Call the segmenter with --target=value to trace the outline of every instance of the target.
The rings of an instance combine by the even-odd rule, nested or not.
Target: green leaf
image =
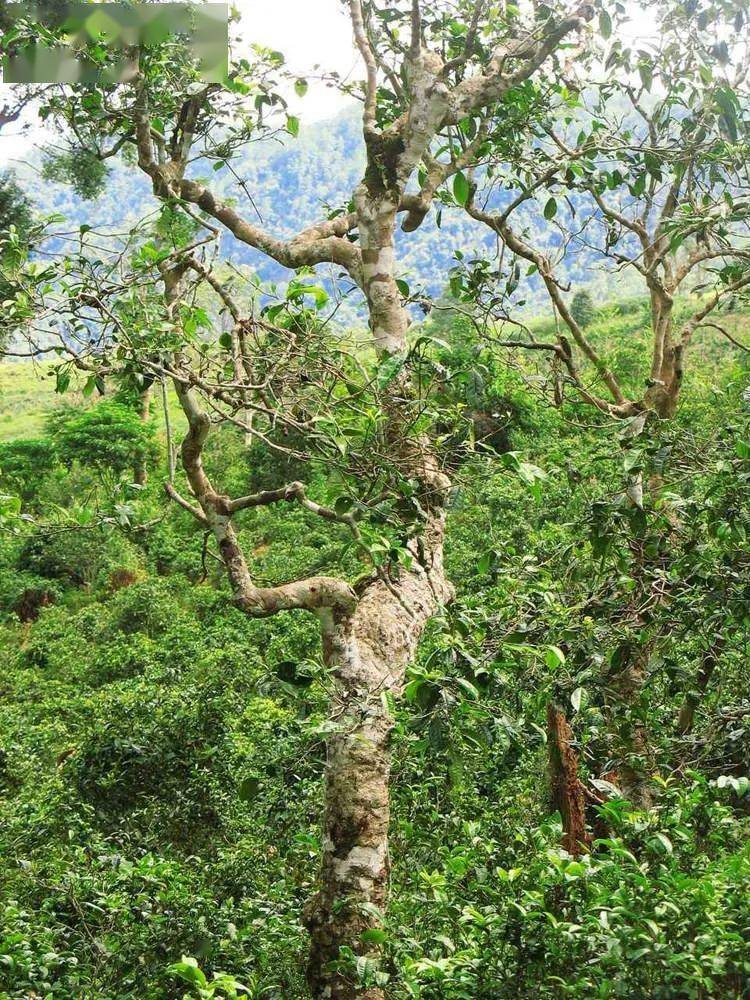
[[[253,801],[259,793],[260,789],[260,778],[256,775],[250,775],[243,779],[239,786],[238,794],[239,800],[246,803]]]
[[[570,880],[584,876],[587,874],[588,870],[585,865],[580,862],[573,861],[565,867],[563,875],[566,879]]]
[[[544,659],[545,663],[552,671],[565,664],[566,659],[565,655],[563,652],[558,646],[552,645],[547,647]]]
[[[643,458],[643,452],[638,449],[632,449],[623,455],[623,470],[626,472],[631,472],[641,469]]]
[[[555,197],[550,197],[544,208],[544,217],[547,221],[551,221],[556,216],[558,207]]]
[[[644,164],[647,170],[656,180],[661,181],[662,179],[662,161],[660,157],[650,152],[646,152],[644,155]]]
[[[643,194],[646,188],[647,175],[644,171],[637,175],[635,180],[631,187],[631,192],[635,198]]]
[[[354,504],[353,498],[349,496],[339,496],[334,503],[334,509],[337,515],[342,516],[350,512]]]
[[[546,473],[539,467],[531,463],[520,461],[518,465],[517,471],[520,479],[528,485],[532,486],[536,484],[539,480],[543,480],[547,478]]]
[[[289,115],[286,122],[287,130],[293,137],[297,137],[299,135],[300,125],[299,117]]]
[[[663,852],[669,855],[673,855],[673,846],[671,841],[663,832],[657,832],[651,840],[650,843],[653,845],[658,844]]]
[[[394,717],[396,709],[395,702],[392,692],[385,691],[381,693],[381,704],[388,717]]]
[[[736,94],[731,88],[725,86],[717,89],[715,96],[715,100],[722,114],[721,119],[723,125],[732,142],[736,142],[738,138],[737,121],[737,115],[739,104]]]
[[[376,928],[371,928],[363,932],[361,936],[361,942],[379,945],[386,943],[387,939],[387,934],[384,930]]]
[[[610,39],[612,32],[612,21],[608,11],[602,10],[599,16],[599,29],[601,34],[604,39]]]
[[[454,177],[453,187],[453,191],[456,202],[464,208],[467,204],[469,199],[470,187],[468,180],[460,170]]]
[[[479,700],[480,696],[478,689],[470,682],[464,678],[457,678],[457,684],[474,700]]]
[[[308,91],[309,87],[307,80],[303,79],[297,79],[294,85],[294,89],[296,94],[300,97],[304,97]]]
[[[582,697],[584,693],[584,689],[582,687],[578,687],[572,692],[570,699],[571,705],[574,711],[578,712],[580,709]]]
[[[478,561],[477,566],[478,572],[481,574],[487,574],[497,560],[498,554],[496,550],[492,549],[485,552]]]
[[[385,358],[381,363],[378,370],[377,379],[377,384],[380,389],[386,388],[399,374],[403,368],[406,362],[404,358],[397,355],[392,355]]]
[[[181,961],[170,966],[170,971],[185,981],[204,989],[209,985],[204,974],[198,967],[197,961],[194,958],[183,956]]]

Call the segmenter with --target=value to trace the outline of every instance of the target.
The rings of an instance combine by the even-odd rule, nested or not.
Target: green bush
[[[445,558],[458,600],[428,627],[394,714],[390,901],[379,968],[351,960],[352,977],[388,976],[388,1000],[613,1000],[747,998],[750,879],[748,776],[750,682],[746,668],[749,437],[741,396],[748,374],[707,340],[696,341],[683,409],[671,428],[635,443],[644,462],[674,462],[663,493],[640,512],[619,498],[632,454],[607,421],[582,426],[569,402],[560,410],[538,406],[539,358],[517,361],[515,367],[450,330],[441,360],[455,379],[445,391],[457,407],[510,401],[512,458],[474,454],[460,464],[450,502]],[[255,621],[231,606],[231,592],[211,545],[202,568],[203,530],[154,491],[137,499],[143,551],[123,534],[96,529],[23,538],[0,533],[0,658],[3,664],[0,705],[0,998],[12,1000],[170,1000],[185,996],[192,955],[208,980],[222,970],[264,1000],[304,1000],[305,906],[315,892],[332,679],[320,661],[319,621],[314,615],[286,614]],[[616,796],[586,809],[593,850],[579,859],[566,854],[546,783],[545,708],[552,694],[567,706],[583,778],[592,796],[615,765],[602,690],[623,643],[639,638],[628,613],[636,558],[656,561],[655,589],[664,603],[646,598],[650,622],[666,624],[636,713],[650,725],[656,805],[652,812],[634,812]],[[344,528],[286,504],[244,512],[236,522],[255,580],[277,581],[330,570],[355,577],[364,567]],[[209,471],[235,496],[288,478],[289,469],[267,452],[257,456],[234,430],[224,430]],[[600,310],[591,336],[639,379],[638,350],[645,336],[642,299]],[[676,733],[677,709],[694,682],[705,640],[721,627],[728,639],[688,738]],[[55,466],[34,502],[65,505],[94,490],[96,477],[82,456],[72,471]],[[21,629],[11,607],[31,587],[56,587],[59,601]],[[311,496],[331,503],[340,487],[315,468],[308,475]]]
[[[581,290],[574,294],[571,304],[571,314],[576,322],[584,329],[592,323],[596,315],[596,309],[589,291]]]
[[[2,491],[16,493],[28,501],[36,496],[41,482],[57,464],[57,452],[54,442],[48,437],[44,437],[0,443],[0,482]]]
[[[109,832],[129,828],[131,837],[137,829],[142,837],[156,834],[161,842],[181,844],[188,853],[210,842],[220,822],[214,797],[212,763],[224,736],[225,722],[220,689],[193,686],[162,692],[141,678],[109,694],[98,707],[95,724],[71,760],[67,772],[81,798],[92,805],[97,821]]]
[[[49,432],[56,444],[61,461],[69,465],[76,462],[85,467],[92,467],[101,473],[109,472],[119,476],[132,471],[138,462],[151,463],[158,457],[158,450],[152,425],[142,420],[138,413],[122,403],[105,400],[86,410],[70,409],[56,412],[49,420]]]
[[[57,580],[63,583],[103,589],[107,589],[110,573],[123,568],[137,570],[141,561],[139,550],[118,532],[105,526],[89,529],[60,530],[51,534],[39,532],[29,536],[21,548],[17,562],[17,569],[50,580]]]
[[[37,618],[42,608],[58,602],[63,590],[57,582],[26,572],[5,569],[0,567],[0,617],[13,617],[25,622],[33,621]]]

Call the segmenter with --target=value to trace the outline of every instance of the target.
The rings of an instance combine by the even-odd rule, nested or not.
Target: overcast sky
[[[303,121],[319,120],[336,114],[348,101],[334,89],[313,81],[314,67],[317,62],[326,71],[337,71],[343,78],[360,76],[359,58],[353,43],[351,26],[339,0],[234,0],[242,16],[242,34],[247,40],[265,45],[283,52],[291,71],[309,79],[310,89],[303,100],[295,100],[293,95],[286,95]]]

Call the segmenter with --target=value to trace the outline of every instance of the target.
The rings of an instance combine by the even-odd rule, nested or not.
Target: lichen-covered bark
[[[378,351],[385,354],[398,352],[405,344],[408,325],[408,318],[402,306],[400,293],[396,281],[393,238],[395,226],[398,202],[386,194],[374,198],[370,195],[367,185],[363,183],[355,195],[355,204],[358,212],[362,259],[362,285],[367,301],[374,344]]]
[[[431,563],[404,574],[389,587],[380,579],[367,588],[352,615],[321,612],[324,657],[338,683],[331,714],[337,729],[328,739],[320,889],[305,911],[311,938],[308,980],[313,997],[340,1000],[381,998],[381,989],[359,987],[350,970],[335,968],[344,947],[359,956],[377,953],[377,944],[362,938],[365,931],[380,927],[387,902],[389,874],[388,830],[390,815],[390,741],[392,722],[384,695],[400,696],[406,672],[427,621],[452,594],[443,572],[441,550],[443,526],[442,515],[437,515],[428,534],[431,545]]]
[[[553,807],[561,814],[564,832],[563,846],[570,854],[577,856],[589,846],[590,838],[586,830],[584,790],[578,776],[578,757],[572,746],[572,732],[564,711],[558,703],[550,702],[547,709],[547,725],[549,760],[550,791]]]

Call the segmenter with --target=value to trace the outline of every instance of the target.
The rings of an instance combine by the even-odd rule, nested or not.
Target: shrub
[[[595,318],[596,312],[590,293],[584,289],[575,293],[571,305],[571,313],[575,321],[583,328],[587,327]]]
[[[231,697],[219,683],[193,684],[163,690],[141,677],[116,686],[97,706],[97,719],[68,764],[68,773],[79,796],[93,806],[98,821],[106,832],[127,829],[129,838],[137,834],[147,843],[151,836],[193,852],[199,844],[206,848],[220,823],[216,800],[218,776],[213,767],[225,755],[219,752],[227,728]]]
[[[54,442],[48,437],[13,441],[0,444],[0,478],[5,492],[15,493],[28,501],[36,496],[40,483],[56,465],[57,453]]]
[[[41,608],[54,604],[60,596],[60,587],[54,582],[30,573],[1,569],[0,574],[0,616],[9,617],[16,617],[23,622],[35,621],[39,616]]]
[[[103,635],[110,635],[118,631],[127,634],[141,632],[152,638],[157,638],[170,628],[175,622],[183,620],[185,613],[179,601],[181,594],[181,585],[176,581],[156,579],[134,584],[118,591],[109,601],[107,607],[109,622],[103,629]]]
[[[18,556],[17,569],[50,580],[58,580],[64,583],[89,587],[99,586],[107,587],[110,573],[116,570],[128,569],[136,570],[140,562],[139,551],[120,534],[104,528],[67,531],[49,535],[37,534],[31,535],[25,542]]]
[[[119,476],[132,471],[136,464],[153,462],[159,454],[152,425],[143,422],[138,414],[122,403],[106,400],[84,411],[71,409],[57,412],[49,421],[49,429],[56,441],[61,461],[70,464],[77,462],[83,466],[93,467],[100,473],[109,472]]]
[[[163,575],[178,573],[192,580],[196,580],[203,574],[202,561],[202,553],[204,545],[204,532],[192,516],[174,508],[171,516],[164,519],[150,530],[143,541],[151,563],[158,574]],[[209,563],[209,568],[216,574],[215,569]]]

